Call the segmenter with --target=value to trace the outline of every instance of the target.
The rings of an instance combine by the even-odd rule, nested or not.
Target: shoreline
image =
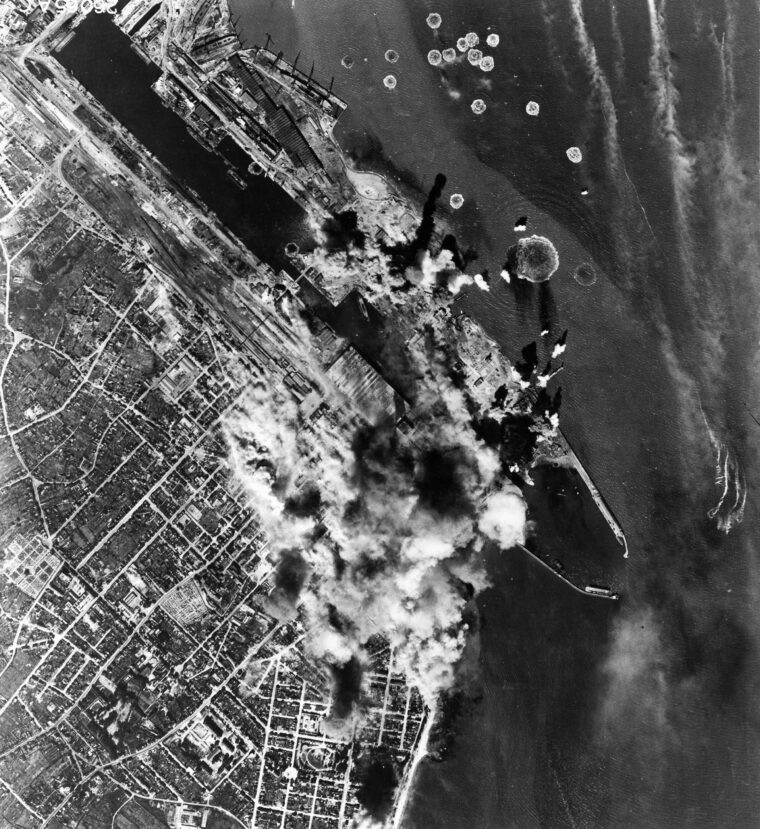
[[[428,711],[427,718],[421,733],[419,742],[414,751],[405,773],[394,804],[391,819],[385,824],[390,829],[401,829],[403,819],[408,809],[409,799],[417,769],[422,760],[426,757],[431,732],[436,719],[437,709],[435,703]]]

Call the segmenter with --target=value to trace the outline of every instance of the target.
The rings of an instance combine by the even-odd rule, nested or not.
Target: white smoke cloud
[[[256,380],[227,418],[225,426],[232,471],[242,482],[267,533],[274,563],[287,567],[293,556],[308,574],[298,600],[308,628],[307,647],[312,657],[330,664],[343,664],[353,657],[363,661],[365,642],[379,633],[394,647],[397,663],[429,703],[454,681],[456,665],[465,643],[460,617],[466,602],[463,581],[481,590],[488,582],[478,553],[485,539],[494,539],[507,548],[521,539],[526,511],[516,488],[502,485],[498,454],[476,436],[472,423],[472,398],[449,380],[443,342],[430,360],[421,346],[412,352],[418,374],[424,378],[414,412],[415,430],[410,439],[398,434],[388,422],[366,423],[342,407],[315,421],[304,422],[297,405],[281,388]],[[292,506],[305,491],[319,492],[319,509],[305,516]],[[314,533],[320,524],[328,533]]]
[[[353,817],[349,826],[349,829],[384,829],[386,824],[382,821],[378,821],[366,812],[361,810],[358,814]]]
[[[156,345],[160,353],[171,348],[182,334],[182,325],[177,315],[166,284],[162,281],[156,280],[155,293],[155,298],[149,308],[149,313],[162,322],[163,332]]]
[[[316,357],[307,330],[299,331],[304,370],[319,387],[328,407],[316,419],[306,418],[285,387],[257,376],[225,420],[231,471],[241,480],[266,533],[274,567],[271,612],[299,614],[307,632],[303,643],[310,658],[334,669],[333,715],[325,727],[346,737],[356,728],[360,702],[337,705],[346,668],[356,669],[342,690],[356,696],[355,673],[368,665],[367,643],[380,635],[392,648],[396,665],[429,704],[453,684],[467,634],[461,618],[468,600],[489,584],[481,551],[487,541],[508,548],[524,538],[525,506],[517,489],[508,483],[498,449],[483,441],[475,423],[486,417],[502,418],[505,406],[519,406],[523,391],[497,347],[471,319],[440,312],[466,284],[487,290],[486,279],[463,274],[452,251],[417,250],[409,232],[384,246],[372,243],[374,224],[359,212],[353,243],[334,251],[326,242],[303,259],[319,270],[334,297],[356,287],[386,316],[413,314],[420,335],[405,343],[408,376],[414,383],[410,432],[398,431],[385,414],[372,419],[352,408],[353,401],[337,393]],[[505,384],[507,398],[493,409],[495,390]]]
[[[524,531],[526,519],[526,510],[525,503],[518,489],[514,487],[509,486],[488,496],[485,507],[479,519],[479,528],[483,533],[506,549],[524,541]]]
[[[405,289],[411,285],[428,292],[434,289],[446,289],[450,295],[456,295],[465,287],[473,285],[484,291],[490,291],[487,281],[482,274],[470,275],[463,272],[456,263],[454,253],[446,248],[432,254],[429,250],[419,251],[412,261],[404,266],[394,265],[392,252],[368,241],[364,246],[353,244],[347,249],[327,250],[325,246],[326,236],[321,226],[315,224],[311,227],[315,237],[321,244],[302,258],[317,275],[318,283],[336,303],[353,288],[360,288],[367,298],[381,306],[400,306],[410,301]],[[414,228],[409,226],[404,234],[387,222],[383,226],[390,244],[399,246],[410,245]],[[359,214],[357,227],[369,240],[373,234],[373,227]],[[403,218],[408,220],[408,214],[404,213]]]
[[[483,291],[490,292],[490,287],[488,283],[482,274],[477,274],[473,276],[473,281],[475,285]]]
[[[613,631],[611,648],[602,669],[605,682],[602,701],[597,714],[597,740],[614,745],[619,752],[629,752],[629,762],[651,779],[652,786],[659,784],[665,771],[666,746],[672,739],[672,730],[668,716],[670,692],[667,676],[668,657],[664,648],[662,634],[652,609],[639,609],[631,611],[617,622]]]
[[[284,387],[259,381],[250,384],[240,402],[230,413],[225,422],[230,450],[230,462],[234,473],[243,483],[251,503],[255,505],[261,521],[267,531],[281,532],[284,526],[291,526],[290,522],[282,522],[283,504],[275,492],[287,490],[297,462],[296,428],[298,415],[295,402]],[[255,411],[255,418],[249,415]]]

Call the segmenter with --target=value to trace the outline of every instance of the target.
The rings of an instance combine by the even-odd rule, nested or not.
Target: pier
[[[596,487],[585,468],[577,456],[567,440],[566,436],[562,435],[567,445],[568,455],[572,465],[578,473],[588,488],[597,506],[610,528],[619,544],[623,547],[624,551],[623,558],[629,558],[629,552],[626,538],[622,528],[601,494]]]
[[[608,588],[592,585],[587,585],[584,589],[577,585],[561,572],[542,559],[539,555],[532,551],[522,544],[518,544],[515,546],[528,555],[577,592],[585,596],[590,597],[616,601],[620,598],[619,594],[614,592]]]

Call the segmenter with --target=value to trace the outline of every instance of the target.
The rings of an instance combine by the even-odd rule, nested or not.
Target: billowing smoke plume
[[[434,219],[446,180],[445,176],[438,175],[428,196],[416,227],[410,227],[411,212],[408,204],[387,202],[383,206],[384,214],[372,218],[383,227],[384,239],[378,243],[371,243],[372,224],[365,225],[366,217],[351,211],[312,225],[312,232],[320,245],[303,256],[303,261],[311,267],[321,287],[337,302],[353,287],[360,287],[364,295],[384,309],[409,305],[420,290],[455,295],[466,286],[474,285],[482,291],[489,291],[488,276],[484,273],[470,275],[465,272],[466,264],[477,255],[470,251],[461,253],[453,236],[436,236]]]
[[[461,623],[462,610],[471,596],[487,584],[479,552],[486,539],[507,548],[522,540],[526,508],[517,488],[505,480],[497,447],[487,445],[476,432],[476,418],[485,414],[463,384],[454,382],[445,327],[430,331],[411,354],[418,377],[418,397],[412,411],[413,431],[404,436],[386,416],[368,422],[345,407],[334,407],[317,420],[306,420],[288,392],[257,377],[227,419],[226,430],[233,470],[244,485],[269,537],[275,567],[271,611],[295,614],[297,604],[307,619],[307,648],[312,656],[332,668],[335,685],[333,710],[337,719],[349,718],[359,694],[367,640],[380,634],[395,648],[397,662],[428,701],[452,684],[465,633]],[[327,397],[331,392],[323,375]]]
[[[232,471],[244,485],[268,538],[273,571],[267,610],[279,618],[298,617],[305,627],[305,650],[332,680],[332,712],[323,728],[337,737],[350,738],[361,720],[363,678],[380,641],[390,644],[395,664],[429,704],[454,683],[468,628],[463,621],[467,604],[488,584],[481,548],[488,542],[507,549],[522,541],[527,511],[518,486],[530,481],[529,467],[539,446],[556,438],[558,395],[551,399],[545,387],[554,370],[522,379],[476,323],[451,313],[452,298],[466,285],[488,291],[488,274],[467,275],[466,266],[478,255],[460,250],[454,237],[441,232],[433,222],[446,179],[438,176],[422,211],[414,221],[411,206],[387,201],[379,214],[372,203],[315,227],[318,248],[301,256],[317,283],[336,303],[353,289],[361,291],[364,318],[368,321],[366,300],[384,317],[384,338],[397,326],[406,343],[383,351],[383,360],[392,362],[403,376],[405,414],[402,419],[397,396],[393,416],[387,406],[368,407],[336,389],[335,350],[326,349],[305,329],[297,339],[304,345],[300,361],[327,406],[300,406],[287,389],[263,375],[246,379],[248,389],[225,420]]]

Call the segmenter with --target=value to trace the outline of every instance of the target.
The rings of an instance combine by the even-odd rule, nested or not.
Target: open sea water
[[[573,594],[547,572],[515,553],[492,556],[492,586],[480,598],[479,679],[445,760],[422,763],[405,824],[422,828],[585,827],[755,827],[760,805],[758,711],[758,573],[757,454],[760,412],[757,264],[758,8],[745,0],[534,0],[491,2],[401,0],[231,0],[232,9],[251,44],[272,36],[271,48],[310,67],[350,104],[336,134],[360,167],[381,171],[424,196],[438,172],[449,179],[444,197],[459,191],[466,203],[453,217],[460,243],[479,252],[472,269],[490,271],[491,292],[470,291],[461,302],[513,356],[545,326],[570,331],[563,375],[563,428],[627,532],[630,553],[625,572],[625,596],[618,606]],[[561,265],[548,296],[518,299],[498,275],[518,217],[528,216],[528,232],[549,236],[559,251]],[[432,67],[425,56],[471,31],[501,36],[490,74],[461,62],[451,67]],[[584,288],[571,275],[581,261],[593,264],[598,281]],[[444,22],[435,33],[424,22],[429,12],[440,12]],[[572,164],[564,153],[572,145],[582,149],[583,163]],[[483,99],[488,109],[478,116],[469,108],[474,97]],[[541,106],[537,119],[524,113],[531,99]],[[392,72],[399,82],[392,92],[381,81]],[[387,48],[400,53],[393,66],[383,58]]]

